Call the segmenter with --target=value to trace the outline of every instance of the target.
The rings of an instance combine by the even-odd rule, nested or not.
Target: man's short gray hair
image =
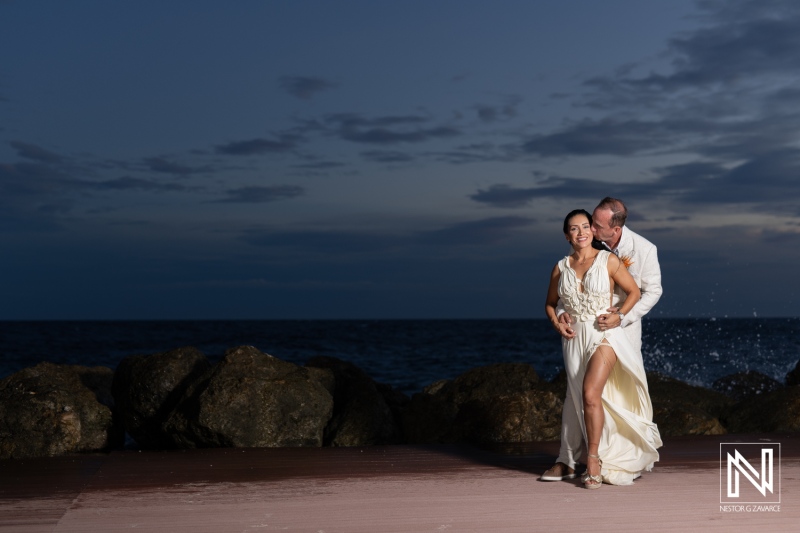
[[[597,209],[609,209],[612,213],[610,223],[611,227],[621,227],[625,225],[627,218],[627,209],[624,203],[618,199],[610,197],[606,197],[598,204]]]

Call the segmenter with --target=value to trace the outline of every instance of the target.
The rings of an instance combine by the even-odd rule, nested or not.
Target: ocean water
[[[542,378],[551,379],[563,368],[559,338],[545,319],[527,320],[281,320],[259,321],[56,321],[38,322],[10,321],[0,322],[0,378],[43,361],[115,368],[124,357],[135,354],[152,354],[184,346],[195,346],[213,361],[219,359],[227,349],[242,345],[251,345],[280,359],[301,364],[316,356],[331,356],[352,362],[377,381],[391,385],[407,394],[413,394],[436,380],[454,378],[470,368],[501,362],[521,362],[531,364]],[[800,318],[646,319],[643,324],[643,356],[646,370],[660,372],[695,385],[709,386],[719,377],[746,370],[757,370],[781,382],[800,359]]]

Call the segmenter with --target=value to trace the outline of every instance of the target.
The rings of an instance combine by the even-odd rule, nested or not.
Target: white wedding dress
[[[560,275],[558,293],[566,311],[573,317],[576,336],[571,339],[562,339],[563,354],[568,383],[568,390],[575,408],[583,437],[586,443],[586,432],[583,413],[582,386],[587,364],[600,343],[607,342],[614,350],[617,360],[610,374],[602,395],[605,420],[598,453],[603,462],[602,473],[604,482],[617,485],[629,485],[644,471],[650,471],[659,457],[657,450],[662,444],[658,428],[652,421],[652,407],[641,355],[633,346],[622,328],[617,327],[604,332],[597,328],[597,316],[607,313],[611,298],[611,290],[607,266],[609,251],[600,251],[594,263],[580,280],[570,266],[568,256],[559,262]],[[564,424],[569,418],[574,423],[575,417],[564,416]],[[572,432],[578,428],[567,428]]]

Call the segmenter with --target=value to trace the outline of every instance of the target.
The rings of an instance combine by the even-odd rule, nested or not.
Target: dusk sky
[[[328,1],[194,1],[0,0],[0,271],[3,319],[542,318],[550,269],[569,249],[560,228],[565,214],[576,207],[591,210],[604,195],[622,198],[630,208],[629,226],[658,245],[665,293],[650,317],[800,316],[797,269],[800,261],[800,6],[796,0]]]

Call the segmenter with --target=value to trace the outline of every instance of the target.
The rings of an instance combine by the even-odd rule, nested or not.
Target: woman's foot
[[[582,479],[584,486],[588,489],[596,489],[601,487],[603,478],[601,473],[602,467],[602,461],[598,455],[593,454],[589,454],[587,458],[587,464],[586,471]]]
[[[565,464],[561,462],[557,462],[554,466],[549,469],[541,476],[540,480],[545,481],[560,481],[568,479],[574,479],[576,476],[574,469],[570,468]]]

